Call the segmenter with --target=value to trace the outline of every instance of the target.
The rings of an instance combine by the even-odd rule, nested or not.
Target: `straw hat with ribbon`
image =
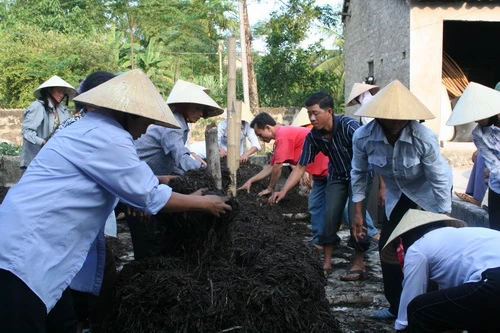
[[[293,120],[291,124],[293,126],[303,126],[311,124],[308,114],[308,110],[306,108],[302,108],[297,114]]]
[[[376,94],[372,99],[362,106],[360,108],[355,114],[357,116],[369,117],[382,119],[399,120],[422,120],[435,118],[431,111],[412,93],[398,80],[394,80]]]
[[[352,106],[360,103],[355,99],[364,93],[368,91],[372,94],[370,95],[374,95],[381,89],[377,86],[368,84],[360,83],[354,83],[354,84],[349,95],[348,100],[346,106]]]
[[[176,128],[181,128],[172,112],[150,79],[139,69],[134,69],[105,82],[98,86],[81,94],[74,98],[74,101],[97,108],[105,108],[140,116],[154,120],[156,124],[167,127]]]
[[[397,254],[395,249],[394,242],[402,235],[407,232],[420,226],[436,222],[442,221],[445,225],[458,228],[467,226],[467,224],[461,220],[455,219],[446,215],[429,212],[415,209],[410,209],[405,214],[388,239],[381,252],[381,260],[386,263],[393,264],[397,264],[399,263]]]
[[[173,87],[171,92],[166,101],[170,106],[177,104],[181,104],[188,103],[201,105],[205,106],[203,117],[206,118],[216,116],[221,114],[225,111],[203,90],[204,88],[193,83],[181,80],[178,80]]]
[[[249,123],[253,120],[254,116],[251,112],[248,106],[243,102],[241,104],[242,107],[241,112],[241,120]]]
[[[58,76],[54,75],[49,79],[41,84],[34,92],[34,97],[38,99],[42,98],[41,93],[42,88],[59,87],[65,88],[66,92],[66,93],[70,98],[74,96],[76,92],[76,89],[67,82]]]
[[[446,124],[450,126],[460,125],[480,120],[489,118],[500,113],[500,92],[498,91],[474,82],[470,82],[456,104]]]

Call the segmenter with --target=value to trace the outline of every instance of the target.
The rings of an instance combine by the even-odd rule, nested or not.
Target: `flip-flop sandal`
[[[365,279],[366,277],[366,272],[363,270],[349,270],[345,272],[345,274],[340,276],[340,280],[343,281],[360,281]],[[354,275],[354,277],[349,277],[349,275]]]
[[[383,309],[371,315],[370,314],[370,318],[382,320],[393,319],[397,318],[387,309]]]
[[[324,274],[325,278],[327,278],[332,274],[334,269],[332,268],[334,267],[329,267],[331,268],[324,268]]]

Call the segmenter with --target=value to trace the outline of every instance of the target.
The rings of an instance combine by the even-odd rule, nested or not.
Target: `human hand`
[[[385,193],[385,185],[383,188],[379,188],[378,199],[378,205],[380,206],[384,206],[385,204],[385,198],[386,200]]]
[[[168,175],[166,176],[157,176],[158,179],[161,184],[168,184],[171,180],[176,178],[180,176],[174,175]]]
[[[258,193],[258,196],[264,196],[272,193],[272,190],[268,188]]]
[[[287,192],[279,191],[277,192],[272,193],[268,200],[268,203],[271,205],[279,203],[285,196]]]
[[[246,182],[239,188],[236,190],[247,190],[248,193],[250,193],[250,189],[252,184],[251,180],[249,180]]]
[[[221,197],[214,195],[207,195],[203,197],[206,202],[206,206],[205,211],[219,218],[221,214],[224,214],[232,210],[232,207],[226,203],[229,199],[229,197]]]
[[[245,153],[241,155],[239,159],[239,162],[242,163],[246,163],[248,160],[249,156]]]
[[[220,157],[223,158],[221,157],[226,157],[227,155],[227,151],[220,147],[219,148]]]
[[[148,214],[142,211],[137,210],[133,207],[131,206],[127,206],[127,215],[130,216],[146,217],[149,216]]]
[[[307,187],[309,189],[311,189],[312,188],[311,177],[309,173],[305,171],[300,180],[300,185]]]
[[[473,152],[471,159],[474,164],[476,160],[476,159],[479,154],[479,150],[477,150]]]
[[[362,214],[355,213],[354,215],[353,222],[351,229],[352,236],[354,237],[357,242],[363,239],[366,234],[367,229],[364,225],[364,219]]]

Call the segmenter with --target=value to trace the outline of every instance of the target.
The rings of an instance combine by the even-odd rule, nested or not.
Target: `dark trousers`
[[[500,232],[500,194],[495,192],[490,188],[489,190],[488,199],[488,208],[489,220],[490,228],[492,229],[499,230]]]
[[[318,237],[318,244],[331,244],[335,245],[339,243],[340,239],[337,233],[342,222],[343,214],[346,203],[348,201],[349,216],[353,216],[354,206],[352,202],[352,191],[350,181],[346,180],[329,180],[326,185],[325,192],[326,207],[325,210],[325,219],[322,233]],[[351,234],[347,244],[349,246],[360,252],[368,251],[370,239],[366,233],[364,238],[357,243],[355,239]],[[363,225],[366,227],[366,218]]]
[[[415,333],[443,332],[454,329],[466,330],[470,333],[481,332],[500,332],[500,323],[497,317],[500,307],[500,268],[493,268],[483,272],[481,281],[472,283],[466,283],[456,287],[429,292],[416,297],[408,304],[408,319],[410,332]]]
[[[112,294],[115,282],[117,278],[116,266],[113,254],[106,241],[106,253],[103,280],[100,292],[98,296],[89,293],[71,290],[72,297],[75,311],[78,321],[82,321],[89,320],[91,331],[94,333],[100,332],[103,321],[106,314],[111,311],[112,301]]]
[[[383,274],[384,292],[385,296],[390,305],[389,310],[393,315],[397,316],[399,307],[401,292],[402,294],[402,289],[403,273],[400,265],[388,264],[381,261],[382,276]],[[384,214],[384,219],[382,223],[381,232],[379,243],[379,250],[380,252],[390,236],[404,215],[408,210],[417,208],[417,204],[415,203],[406,196],[402,194],[398,202],[394,208],[388,221],[386,214]]]
[[[77,329],[77,320],[73,308],[73,304],[69,288],[65,290],[53,309],[47,315],[47,309],[44,303],[40,299],[25,283],[12,273],[8,271],[0,269],[0,328],[1,332],[10,333],[74,333]]]
[[[140,260],[151,257],[159,253],[160,243],[159,231],[157,227],[157,218],[153,216],[144,217],[127,215],[126,220],[129,227],[133,247],[135,260]]]

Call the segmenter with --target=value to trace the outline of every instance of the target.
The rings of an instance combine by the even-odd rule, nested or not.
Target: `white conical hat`
[[[470,82],[456,104],[451,115],[446,124],[450,126],[460,125],[491,117],[500,113],[500,92],[490,88],[474,82]]]
[[[306,108],[302,108],[296,115],[293,120],[291,124],[293,126],[303,126],[311,124],[308,114],[308,110]]]
[[[168,127],[181,128],[172,112],[150,79],[139,69],[134,69],[109,80],[96,87],[81,94],[74,98],[75,101],[98,108],[100,107],[128,113],[155,120],[156,124]]]
[[[254,116],[251,112],[248,106],[243,102],[241,102],[242,107],[241,110],[241,120],[249,123],[253,120]]]
[[[355,114],[357,116],[369,117],[382,119],[401,120],[422,120],[435,118],[431,111],[408,89],[398,80],[394,80],[376,94],[372,99],[362,106],[360,108]]]
[[[352,106],[360,103],[355,99],[365,92],[368,91],[373,95],[374,95],[381,89],[377,86],[368,84],[360,83],[354,83],[354,84],[349,95],[348,100],[346,106]]]
[[[74,96],[76,92],[76,89],[67,82],[55,74],[54,76],[42,83],[34,92],[34,94],[35,98],[40,99],[41,97],[41,92],[40,94],[41,89],[45,88],[54,87],[61,87],[66,88],[66,93],[70,98]]]
[[[380,256],[382,261],[387,263],[398,264],[397,254],[393,246],[389,246],[393,241],[405,233],[417,227],[434,222],[443,221],[445,225],[458,228],[467,226],[466,222],[447,216],[448,215],[434,213],[415,209],[410,209],[405,214],[391,234],[383,248]]]
[[[219,115],[223,113],[223,109],[204,91],[202,87],[193,83],[181,80],[178,80],[173,87],[171,92],[166,101],[170,105],[175,104],[190,103],[202,105],[206,106],[203,117],[207,118]]]

